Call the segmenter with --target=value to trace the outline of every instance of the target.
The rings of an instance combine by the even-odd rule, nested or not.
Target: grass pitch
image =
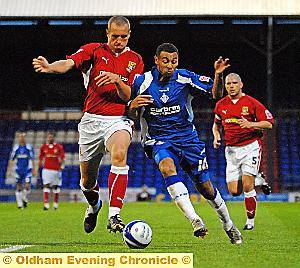
[[[0,235],[0,248],[5,248],[14,245],[32,245],[31,247],[20,250],[18,252],[146,252],[190,252],[194,254],[194,268],[211,267],[300,267],[300,203],[259,203],[255,229],[251,231],[242,231],[245,221],[244,203],[231,203],[227,204],[233,220],[242,233],[245,243],[241,245],[231,245],[216,214],[207,203],[195,204],[196,210],[203,217],[210,234],[203,240],[193,237],[192,229],[190,224],[173,203],[126,203],[121,215],[125,223],[135,219],[141,219],[145,221],[153,228],[153,241],[145,250],[132,250],[126,247],[122,240],[121,234],[108,233],[106,229],[108,208],[105,204],[98,217],[98,224],[94,232],[90,234],[86,234],[83,229],[83,217],[86,205],[82,203],[60,203],[59,210],[42,211],[42,203],[30,203],[27,209],[18,210],[15,204],[0,203],[0,220],[1,224]]]

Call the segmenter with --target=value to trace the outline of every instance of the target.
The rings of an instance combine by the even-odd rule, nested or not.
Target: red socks
[[[49,199],[50,189],[48,188],[43,188],[44,196],[44,204],[47,203],[49,203]]]
[[[256,191],[254,190],[251,191],[246,193],[246,192],[244,193],[245,197],[245,204],[247,216],[248,219],[253,219],[255,216],[257,200],[256,199]]]
[[[109,195],[109,206],[112,207],[122,208],[128,182],[128,172],[129,168],[128,166],[122,167],[111,166],[111,168],[108,179]]]

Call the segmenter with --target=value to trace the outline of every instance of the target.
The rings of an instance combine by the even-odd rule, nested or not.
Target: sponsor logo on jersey
[[[161,92],[169,92],[170,90],[168,86],[166,89],[161,88],[161,89],[158,90]]]
[[[238,118],[229,118],[224,120],[226,124],[227,123],[237,123],[238,122]]]
[[[160,100],[164,103],[168,103],[166,102],[170,99],[169,98],[164,92],[163,94],[160,98]]]
[[[209,82],[210,78],[205,76],[200,76],[199,79],[199,81],[204,82]]]
[[[119,75],[119,76],[123,82],[127,82],[128,80],[129,79],[121,75]]]
[[[21,154],[17,155],[18,160],[19,159],[22,158],[26,158],[30,157],[26,154]]]
[[[249,115],[249,108],[247,106],[243,106],[242,109],[242,113],[240,114],[245,115]]]
[[[271,113],[269,112],[271,111],[265,110],[265,113],[266,117],[268,120],[273,119],[273,117]]]
[[[128,72],[132,72],[135,68],[136,67],[136,63],[131,61],[130,62],[129,60],[128,65],[126,69]]]
[[[128,80],[129,79],[121,75],[119,75],[119,76],[123,82],[127,82]],[[107,72],[105,71],[101,71],[100,70],[99,75],[105,74]]]
[[[222,112],[226,115],[227,114],[227,110],[222,110]]]
[[[173,106],[158,108],[150,108],[150,114],[153,115],[158,115],[163,116],[179,113],[181,109],[180,110],[180,105],[177,105]]]

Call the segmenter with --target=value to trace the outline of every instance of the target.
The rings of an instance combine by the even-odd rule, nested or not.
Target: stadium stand
[[[2,130],[0,134],[0,148],[1,152],[0,163],[0,188],[5,189],[11,189],[15,187],[13,178],[6,178],[6,171],[10,153],[16,140],[16,131],[21,130],[26,132],[26,138],[27,142],[33,145],[36,158],[38,157],[40,147],[46,140],[46,132],[53,129],[56,133],[56,141],[63,144],[66,154],[65,162],[66,166],[63,172],[63,183],[62,188],[69,189],[79,189],[79,182],[80,176],[78,158],[78,136],[77,129],[78,119],[68,120],[49,120],[49,116],[46,116],[44,120],[30,120],[26,119],[0,120],[0,126]],[[285,115],[277,118],[278,148],[271,148],[279,154],[279,159],[278,167],[274,161],[274,168],[278,170],[279,178],[274,178],[279,180],[279,188],[275,191],[298,190],[300,187],[300,158],[299,154],[300,144],[300,127],[297,113],[291,113],[289,116]],[[140,133],[137,126],[128,154],[128,165],[130,166],[128,187],[135,188],[139,188],[144,185],[155,188],[157,195],[162,194],[168,196],[165,189],[164,181],[154,163],[146,157],[139,142]],[[213,138],[211,134],[211,113],[208,111],[198,113],[196,124],[201,139],[205,141],[207,145],[207,149],[208,161],[213,181],[223,194],[228,194],[225,182],[225,168],[224,147],[219,150],[215,150],[212,146]],[[107,188],[107,178],[110,166],[110,160],[107,156],[102,159],[98,180],[101,186]],[[187,187],[192,194],[196,192],[192,183],[184,172],[180,169],[179,174],[184,177]]]
[[[287,115],[285,113],[285,116],[278,119],[278,129],[279,133],[278,148],[280,157],[279,166],[282,190],[286,190],[291,191],[300,188],[300,181],[299,177],[300,171],[300,157],[299,153],[300,145],[300,141],[299,137],[300,133],[299,118],[299,114]]]

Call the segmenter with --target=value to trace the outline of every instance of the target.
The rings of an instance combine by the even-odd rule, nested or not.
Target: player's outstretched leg
[[[95,228],[96,227],[98,214],[102,206],[102,202],[100,198],[99,190],[99,186],[97,182],[96,181],[96,185],[91,189],[87,189],[82,186],[84,185],[80,185],[83,192],[89,204],[88,208],[87,208],[84,219],[84,229],[86,233],[88,233],[92,232]]]
[[[125,195],[127,187],[128,181],[128,174],[129,166],[119,167],[112,165],[108,179],[109,195],[109,207],[108,222],[107,229],[111,232],[122,232],[125,226],[125,225],[120,216],[120,212],[123,206],[123,202]]]
[[[178,175],[174,175],[165,178],[167,189],[170,195],[179,209],[180,209],[185,216],[191,223],[193,228],[194,236],[197,237],[202,238],[202,239],[208,234],[208,230],[206,229],[205,225],[199,215],[198,216],[190,200],[188,191],[185,185],[181,182],[181,177],[180,179]]]
[[[97,181],[99,165],[103,155],[99,154],[93,157],[87,161],[82,161],[86,159],[90,152],[84,148],[80,145],[80,169],[81,175],[80,186],[83,193],[89,205],[85,213],[84,220],[84,228],[85,232],[90,233],[95,229],[97,222],[97,218],[100,210],[102,206],[102,202],[100,198],[99,187]],[[86,158],[81,157],[82,156],[86,156]]]
[[[114,215],[109,217],[107,228],[109,231],[110,232],[114,232],[114,233],[118,232],[122,233],[125,226],[125,225],[120,216],[120,214],[116,214]]]
[[[242,236],[240,232],[234,224],[233,224],[231,228],[227,231],[225,230],[226,233],[228,237],[229,237],[232,244],[242,244],[243,240],[242,241]]]
[[[259,186],[264,194],[266,195],[270,195],[271,191],[271,189],[270,185],[266,182],[264,173],[263,172],[259,172],[255,178],[255,186]]]
[[[241,234],[237,228],[236,228],[231,219],[225,202],[219,192],[217,188],[213,187],[210,181],[211,180],[209,180],[205,182],[200,184],[196,184],[196,187],[201,194],[207,199],[207,201],[210,205],[217,213],[223,225],[223,227],[232,244],[241,244],[242,242],[242,238]]]
[[[204,239],[204,237],[208,234],[208,230],[206,228],[204,223],[200,217],[199,218],[195,218],[192,222],[193,232],[194,232],[194,236],[199,238]]]

